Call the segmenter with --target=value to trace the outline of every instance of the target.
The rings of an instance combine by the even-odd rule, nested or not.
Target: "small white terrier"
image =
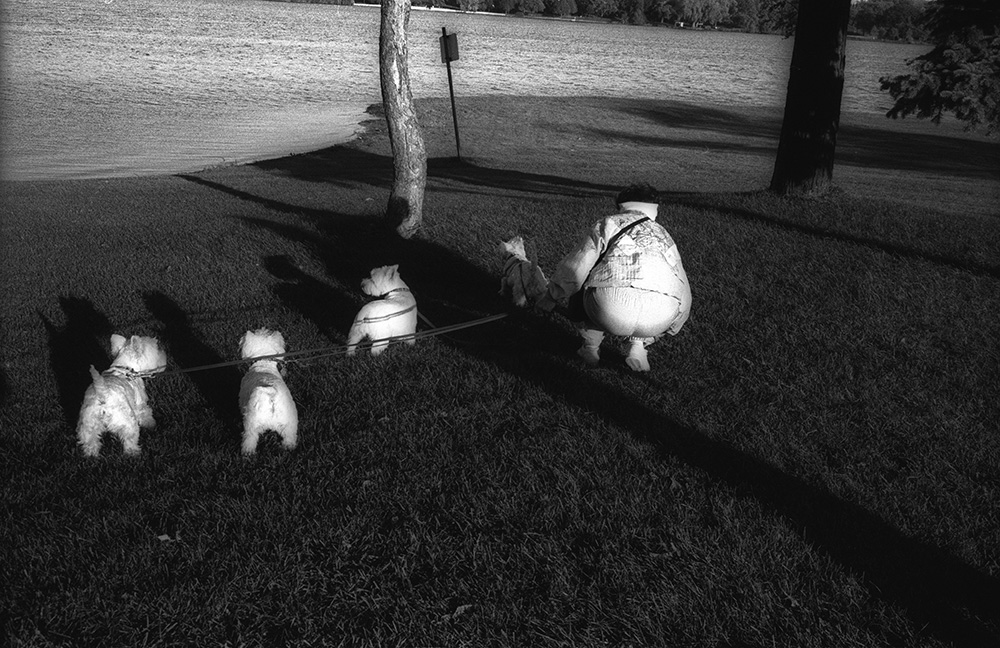
[[[502,242],[499,247],[499,251],[504,257],[504,265],[501,275],[500,294],[511,298],[516,306],[525,307],[529,302],[533,302],[546,293],[548,281],[536,260],[529,260],[526,255],[524,242],[522,236],[515,236],[511,241]]]
[[[242,451],[245,456],[255,453],[260,435],[270,429],[281,435],[285,449],[294,449],[297,444],[297,432],[298,418],[296,406],[278,368],[278,358],[265,358],[252,362],[241,382],[239,399],[244,425]],[[241,357],[247,359],[285,354],[285,342],[280,332],[262,328],[255,331],[247,331],[240,341]]]
[[[143,381],[144,377],[164,370],[166,366],[166,355],[155,338],[135,336],[127,339],[115,333],[110,339],[113,359],[111,368],[99,374],[94,367],[89,367],[93,382],[85,393],[80,413],[77,429],[78,442],[86,456],[95,457],[99,455],[101,446],[101,435],[106,431],[116,435],[122,442],[125,455],[136,455],[140,453],[139,441],[140,428],[153,429],[155,423]]]
[[[362,292],[377,298],[362,307],[356,317],[348,335],[348,356],[355,355],[358,344],[366,338],[373,340],[371,351],[373,356],[379,355],[390,343],[389,338],[415,334],[418,316],[415,298],[398,274],[398,264],[371,269],[370,277],[361,281]],[[411,338],[404,341],[411,346],[415,344],[415,339]]]

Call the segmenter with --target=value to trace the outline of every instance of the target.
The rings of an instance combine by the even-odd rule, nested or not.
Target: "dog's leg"
[[[354,356],[356,353],[358,344],[366,337],[367,331],[359,324],[355,323],[349,331],[347,344],[348,346],[346,354],[348,356]]]
[[[78,442],[85,456],[90,457],[98,457],[101,449],[101,441],[100,437],[103,430],[103,425],[99,422],[97,414],[91,412],[89,408],[85,408],[81,413],[77,429]]]
[[[245,423],[244,426],[244,430],[242,448],[242,454],[245,456],[249,456],[255,453],[259,437],[262,430],[257,426]]]
[[[377,356],[381,354],[387,348],[389,344],[389,340],[386,340],[375,343],[373,343],[371,349],[371,356]]]
[[[283,446],[288,450],[296,449],[297,443],[297,426],[289,424],[288,425],[282,426],[282,428],[279,432],[283,440]]]
[[[126,455],[131,456],[136,456],[142,453],[138,442],[140,433],[138,421],[132,421],[131,423],[111,428],[111,432],[117,435],[123,444],[123,450]]]
[[[152,409],[147,405],[137,411],[138,422],[141,427],[152,431],[156,426],[156,422],[153,416]]]

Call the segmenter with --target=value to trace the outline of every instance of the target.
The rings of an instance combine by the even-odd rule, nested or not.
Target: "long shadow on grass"
[[[1000,636],[1000,612],[992,602],[1000,599],[1000,582],[940,550],[911,539],[866,510],[699,432],[646,405],[639,397],[626,391],[630,379],[618,386],[583,370],[570,370],[555,354],[570,354],[577,343],[567,328],[528,313],[518,313],[480,333],[489,344],[455,344],[455,348],[488,362],[581,409],[628,429],[638,438],[703,471],[744,497],[783,517],[810,544],[822,550],[866,581],[873,596],[905,607],[915,626],[944,640],[970,645],[995,645]],[[358,222],[324,218],[298,226],[257,219],[247,221],[309,248],[326,264],[329,275],[348,285],[365,276],[372,266],[399,262],[400,271],[417,296],[419,308],[441,326],[505,308],[496,294],[496,277],[447,248],[419,238],[404,240],[375,228],[358,227]],[[330,296],[318,280],[304,281],[300,276],[297,303],[320,303]]]
[[[64,418],[69,425],[75,426],[85,392],[92,380],[88,369],[92,365],[101,372],[111,364],[107,348],[100,341],[109,340],[114,331],[113,323],[88,300],[71,296],[60,296],[58,300],[66,318],[64,327],[58,326],[39,313],[47,334],[50,354],[50,365],[55,379]]]
[[[332,341],[343,342],[345,337],[335,332],[347,332],[353,322],[354,316],[361,304],[361,300],[352,300],[346,294],[307,274],[297,266],[292,258],[286,255],[274,255],[263,258],[263,265],[267,271],[282,282],[273,288],[275,295],[289,307],[300,312],[308,319],[314,322],[322,333]]]
[[[837,142],[836,159],[838,164],[953,175],[996,181],[996,170],[1000,164],[1000,147],[994,142],[936,134],[906,132],[896,129],[851,124],[849,116],[842,120]],[[775,153],[781,125],[781,113],[717,109],[667,101],[650,108],[649,102],[620,100],[622,111],[647,119],[665,130],[676,129],[714,132],[723,135],[724,140],[645,134],[601,128],[592,129],[593,136],[618,141],[631,141],[645,146],[724,149],[771,155]],[[746,137],[769,139],[775,141],[773,145],[748,146],[739,142]]]
[[[187,315],[174,300],[159,291],[146,291],[142,295],[147,308],[163,325],[161,336],[171,358],[183,368],[221,363],[227,360],[200,339],[189,322]],[[241,429],[241,417],[236,396],[239,392],[241,377],[237,367],[226,367],[209,371],[187,373],[205,400],[214,410],[225,429],[237,431]],[[235,435],[233,439],[218,439],[219,444],[231,445],[238,442]]]
[[[300,180],[341,185],[363,183],[387,190],[391,188],[393,176],[392,158],[347,146],[335,146],[308,154],[292,156],[256,163],[256,167],[266,171],[288,174]],[[482,166],[468,159],[436,158],[428,160],[428,178],[462,182],[477,187],[532,193],[579,196],[585,194],[605,196],[621,189],[617,186],[589,182],[558,176]],[[180,176],[202,184],[208,183],[197,176]]]
[[[698,194],[664,194],[663,201],[672,200],[684,205],[707,212],[715,212],[743,220],[775,227],[820,238],[863,246],[899,257],[929,262],[954,268],[972,274],[985,277],[1000,278],[1000,268],[970,259],[963,259],[931,252],[918,250],[896,244],[856,235],[846,232],[828,229],[809,224],[789,221],[753,211],[723,206],[700,200]]]

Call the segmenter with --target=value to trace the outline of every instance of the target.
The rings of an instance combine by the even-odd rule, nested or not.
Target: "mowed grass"
[[[767,193],[779,116],[641,100],[474,98],[459,102],[464,161],[455,162],[449,104],[436,99],[418,102],[431,157],[423,232],[412,241],[395,240],[377,223],[391,184],[391,157],[381,121],[350,146],[251,165],[165,178],[3,185],[3,343],[0,424],[2,629],[10,645],[763,646],[989,646],[1000,642],[1000,355],[1000,232],[996,144],[946,128],[845,117],[836,172],[840,189],[823,199],[780,199]],[[110,333],[158,335],[177,369],[233,360],[243,331],[265,325],[282,330],[292,351],[341,345],[362,298],[358,284],[372,266],[398,262],[424,316],[437,327],[508,311],[505,320],[391,349],[380,358],[337,356],[288,364],[288,383],[300,411],[300,448],[286,453],[271,434],[252,460],[239,456],[238,367],[149,379],[158,427],[142,435],[143,457],[127,460],[110,437],[97,461],[82,458],[73,433],[90,363],[105,368]],[[650,181],[665,193],[660,218],[679,244],[694,294],[693,316],[681,333],[650,348],[651,373],[629,373],[619,349],[607,344],[600,367],[588,370],[575,360],[576,339],[567,321],[509,308],[498,295],[499,240],[521,232],[548,273],[593,220],[611,212],[617,187],[634,179]]]

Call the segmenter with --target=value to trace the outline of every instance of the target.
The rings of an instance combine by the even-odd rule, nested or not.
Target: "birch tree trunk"
[[[406,238],[412,236],[420,226],[426,180],[427,159],[425,146],[413,105],[408,68],[407,30],[411,8],[411,0],[382,0],[379,51],[379,62],[382,97],[393,158],[394,179],[387,209],[387,218],[397,226],[397,233]]]
[[[800,0],[781,134],[770,189],[780,194],[816,194],[825,192],[831,187],[843,89],[847,30],[852,0]]]

